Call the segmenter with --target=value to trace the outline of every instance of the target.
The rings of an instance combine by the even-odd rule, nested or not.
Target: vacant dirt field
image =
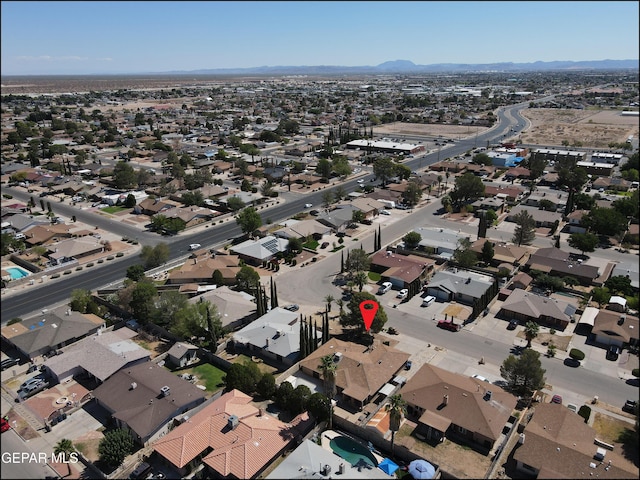
[[[521,112],[533,124],[521,136],[522,143],[531,144],[557,146],[562,145],[565,140],[571,145],[595,148],[607,148],[610,142],[624,143],[630,134],[637,138],[639,132],[638,117],[628,116],[622,116],[620,111],[608,110],[549,109],[526,109]]]
[[[441,136],[444,138],[458,139],[481,134],[487,130],[487,127],[466,126],[456,125],[426,124],[420,124],[395,122],[389,124],[379,125],[374,128],[374,133],[378,135],[412,135],[435,136]]]

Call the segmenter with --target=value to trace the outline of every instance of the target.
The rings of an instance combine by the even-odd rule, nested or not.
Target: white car
[[[379,294],[383,294],[391,290],[392,287],[392,283],[390,282],[383,282],[380,287],[378,292]]]
[[[306,203],[305,206],[305,208],[310,208],[314,206],[310,203]]]
[[[201,244],[195,243],[189,245],[189,250],[191,251],[196,250],[200,248],[201,248]]]
[[[390,212],[387,210],[382,210],[381,209],[380,214],[385,215],[390,215]]]
[[[423,307],[426,307],[432,304],[436,299],[436,297],[434,296],[429,295],[423,299],[422,304]]]
[[[404,299],[408,296],[408,289],[403,289],[399,291],[397,295],[397,298]]]
[[[363,179],[359,179],[358,178],[357,183],[362,184],[364,183],[364,180]]]
[[[477,380],[482,381],[489,383],[490,383],[490,381],[484,377],[480,375],[476,374],[475,374],[471,377]]]

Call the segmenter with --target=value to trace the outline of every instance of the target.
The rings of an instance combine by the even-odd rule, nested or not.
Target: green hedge
[[[583,360],[585,357],[585,353],[580,350],[574,348],[570,350],[569,356],[573,359],[579,361]]]
[[[578,415],[585,419],[585,423],[587,423],[590,417],[591,413],[591,408],[586,405],[582,405],[578,411]]]

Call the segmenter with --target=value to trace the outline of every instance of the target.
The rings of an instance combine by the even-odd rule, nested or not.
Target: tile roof
[[[306,413],[300,415],[289,424],[285,424],[269,414],[262,413],[250,403],[252,398],[238,390],[232,390],[203,408],[165,436],[155,442],[154,450],[178,468],[182,468],[199,455],[209,450],[213,450],[203,458],[203,462],[223,477],[232,476],[236,478],[252,478],[259,472],[299,434],[299,428],[308,424],[309,418]],[[232,414],[238,418],[238,425],[233,429],[229,427],[229,418]]]
[[[566,302],[562,302],[550,297],[537,295],[521,289],[514,289],[507,299],[503,303],[501,310],[517,313],[536,319],[552,318],[561,320],[565,322],[569,322],[576,310],[574,306]]]
[[[424,409],[427,416],[421,420],[428,421],[434,414],[438,416],[438,424],[446,425],[447,421],[493,440],[497,440],[517,403],[517,398],[495,385],[490,385],[485,382],[451,372],[426,363],[405,385],[400,392],[408,404]],[[446,407],[440,408],[443,401],[444,395],[448,395],[448,401]],[[485,393],[489,388],[492,393],[491,398],[487,399]]]

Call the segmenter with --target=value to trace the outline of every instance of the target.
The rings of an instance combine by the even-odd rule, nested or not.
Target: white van
[[[423,307],[426,307],[432,304],[436,299],[436,297],[429,295],[423,299],[422,304]]]

